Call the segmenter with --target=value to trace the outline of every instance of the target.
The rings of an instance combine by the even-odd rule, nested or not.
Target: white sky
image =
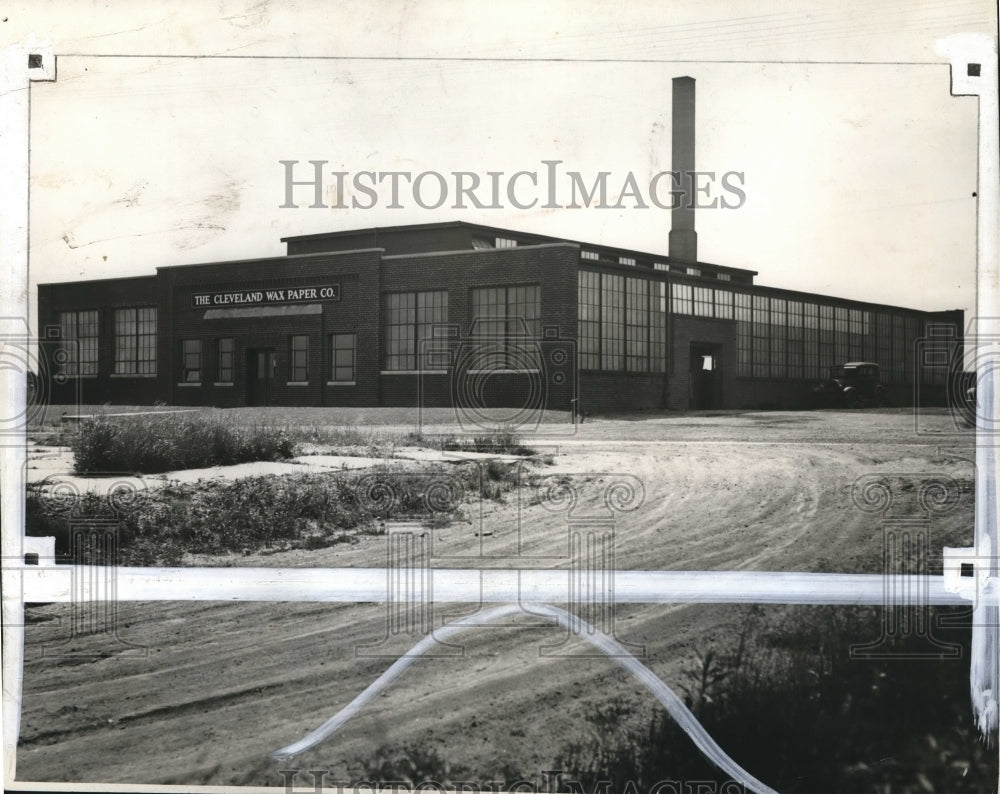
[[[974,308],[976,100],[949,96],[949,67],[933,54],[934,40],[959,31],[995,32],[995,4],[979,1],[862,3],[653,2],[561,3],[223,2],[111,4],[35,2],[4,7],[0,35],[10,42],[33,34],[51,41],[58,58],[58,80],[32,85],[31,283],[154,273],[156,266],[284,254],[281,236],[394,224],[464,220],[665,253],[671,213],[660,209],[422,210],[404,190],[406,209],[311,209],[303,188],[298,209],[283,209],[283,159],[328,159],[338,170],[541,171],[544,158],[589,177],[610,170],[609,185],[670,168],[670,78],[687,73],[697,79],[697,165],[702,170],[745,172],[746,203],[738,210],[702,210],[697,215],[700,259],[759,271],[758,283],[927,309]],[[601,63],[456,60],[392,60],[397,57],[603,59]],[[144,54],[257,56],[237,59],[110,58],[96,55]],[[804,65],[788,61],[907,62],[903,65]],[[286,59],[290,56],[362,57],[356,60]],[[689,61],[614,63],[620,59]]]

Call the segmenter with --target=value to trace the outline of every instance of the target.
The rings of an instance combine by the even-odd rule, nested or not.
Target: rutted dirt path
[[[276,764],[267,753],[301,737],[350,701],[423,633],[387,635],[387,608],[374,604],[193,603],[167,602],[120,604],[116,625],[120,639],[146,648],[133,652],[110,636],[69,637],[70,609],[55,605],[29,608],[24,705],[17,775],[24,780],[280,785],[279,768],[330,769],[328,782],[360,778],[359,758],[370,758],[376,747],[414,741],[436,749],[457,770],[484,784],[493,774],[537,779],[567,742],[590,735],[584,716],[615,697],[630,705],[635,723],[643,725],[655,706],[624,673],[571,637],[555,655],[542,649],[567,639],[561,631],[530,617],[467,635],[462,647],[422,661],[334,738],[290,763]],[[931,548],[971,543],[972,465],[960,454],[943,454],[898,435],[899,445],[827,428],[837,443],[780,443],[760,433],[748,443],[632,442],[606,439],[599,423],[592,424],[577,443],[565,443],[551,465],[536,469],[543,486],[508,495],[507,501],[465,505],[465,521],[432,531],[437,564],[459,567],[495,565],[533,567],[517,557],[518,549],[553,565],[567,565],[568,513],[554,511],[544,498],[547,487],[576,489],[574,517],[604,515],[604,492],[621,474],[639,479],[645,492],[642,504],[615,522],[615,566],[625,569],[879,570],[882,548],[880,516],[858,510],[850,487],[861,474],[944,474],[959,485],[956,507],[931,522]],[[669,683],[678,685],[695,649],[731,634],[743,612],[726,605],[657,606],[625,605],[616,610],[615,631],[621,640],[644,649],[646,663]],[[379,566],[385,558],[385,538],[365,537],[352,545],[196,562],[253,566]],[[435,610],[436,622],[473,610],[474,606],[453,605]],[[892,510],[910,515],[919,507],[903,495]],[[71,649],[106,653],[98,659],[66,655]]]

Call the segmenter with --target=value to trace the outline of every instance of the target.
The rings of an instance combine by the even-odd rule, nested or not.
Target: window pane
[[[726,290],[714,289],[715,317],[721,319],[733,319],[733,295],[731,291]]]
[[[600,279],[599,273],[588,271],[580,271],[578,275],[578,332],[579,346],[578,353],[580,369],[598,369],[600,365]]]
[[[217,371],[217,381],[223,383],[229,383],[233,382],[233,362],[234,340],[231,338],[223,338],[218,340],[217,345],[218,354]]]
[[[648,372],[650,367],[649,350],[650,319],[649,314],[649,283],[646,279],[628,278],[626,286],[626,370],[637,372]]]
[[[355,358],[355,334],[332,334],[331,339],[332,360],[331,365],[331,380],[337,382],[353,382],[355,378],[354,366]]]
[[[540,285],[514,285],[506,287],[478,288],[471,291],[472,320],[472,331],[478,340],[477,367],[488,369],[513,369],[538,368],[537,349],[534,340],[541,336],[540,295]]]
[[[416,370],[419,362],[422,369],[441,368],[440,346],[447,352],[446,343],[443,336],[441,342],[431,341],[440,338],[434,334],[435,326],[448,324],[448,294],[446,290],[421,292],[385,294],[384,303],[383,332],[384,365],[385,370],[402,371]]]
[[[181,340],[181,382],[188,383],[201,383],[201,340],[196,339],[192,340]]]
[[[114,368],[116,374],[136,374],[137,340],[136,309],[132,308],[115,309],[114,318],[114,339],[115,345]]]
[[[290,338],[290,380],[294,382],[305,382],[309,380],[308,367],[308,353],[309,337],[306,335],[297,335]]]
[[[672,311],[676,314],[692,314],[692,289],[691,285],[681,284],[671,284],[672,304]]]
[[[127,307],[114,310],[114,373],[128,375],[140,374],[147,375],[156,374],[156,307]]]
[[[601,356],[601,368],[605,370],[618,371],[624,369],[624,344],[625,340],[624,323],[625,298],[623,277],[603,273],[601,277],[602,290],[601,309],[602,313],[601,328],[602,343]]]
[[[67,341],[65,348],[67,358],[62,368],[62,372],[67,375],[96,375],[98,370],[98,311],[64,312],[60,314],[60,326],[62,338]]]

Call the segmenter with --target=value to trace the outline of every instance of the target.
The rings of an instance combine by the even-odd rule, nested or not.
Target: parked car
[[[830,368],[829,377],[814,388],[812,396],[815,407],[843,407],[852,408],[864,405],[883,406],[886,402],[886,391],[880,380],[880,368],[877,363],[867,362],[850,362]]]

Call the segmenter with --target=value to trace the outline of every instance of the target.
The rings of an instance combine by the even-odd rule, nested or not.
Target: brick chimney
[[[682,261],[697,262],[697,234],[695,230],[694,201],[694,189],[691,175],[695,168],[695,79],[688,76],[672,78],[672,150],[671,171],[679,174],[679,182],[674,188],[683,192],[672,211],[668,250],[670,258]]]

